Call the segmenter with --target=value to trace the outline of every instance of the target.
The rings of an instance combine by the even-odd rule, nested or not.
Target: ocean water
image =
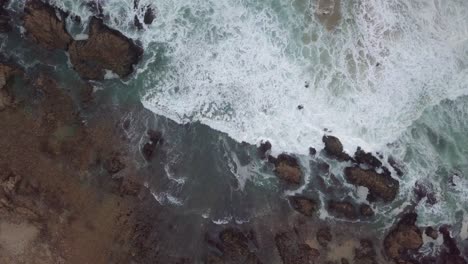
[[[421,225],[461,222],[468,214],[468,0],[387,0],[341,1],[341,19],[335,29],[327,30],[317,19],[317,0],[162,0],[158,1],[140,0],[140,6],[151,5],[157,11],[154,23],[139,31],[133,24],[135,15],[143,21],[144,9],[135,9],[131,0],[101,0],[106,23],[140,42],[145,49],[145,55],[134,76],[124,82],[108,80],[120,95],[136,98],[157,117],[131,117],[137,120],[145,119],[147,126],[165,130],[170,147],[160,170],[167,177],[148,184],[154,187],[154,197],[160,203],[192,210],[219,223],[247,221],[252,211],[261,212],[275,206],[270,202],[262,207],[260,201],[287,194],[306,192],[311,182],[309,147],[322,148],[321,138],[326,131],[340,138],[348,152],[353,153],[357,146],[393,156],[405,163],[405,176],[400,179],[400,194],[394,203],[377,206],[377,220],[383,227],[414,200],[412,191],[417,181],[430,182],[439,202],[431,206],[423,202],[416,207]],[[274,153],[288,152],[298,155],[307,176],[305,185],[296,190],[277,190],[271,171],[255,157],[255,146],[262,140],[270,140]],[[67,24],[75,38],[86,38],[86,21],[92,13],[80,0],[54,0],[54,4],[82,18],[83,25]],[[207,202],[203,196],[206,180],[218,189]],[[347,185],[350,196],[360,199],[363,191]],[[137,143],[144,132],[143,128],[131,135]],[[342,165],[333,163],[332,170],[340,177]],[[230,199],[218,198],[229,189]],[[11,4],[21,6],[22,0]],[[330,217],[323,211],[321,217]]]

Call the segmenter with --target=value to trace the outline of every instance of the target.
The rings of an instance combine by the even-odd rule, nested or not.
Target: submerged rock
[[[420,229],[415,225],[417,218],[417,214],[413,213],[409,213],[404,215],[393,230],[385,237],[384,241],[384,245],[385,253],[396,263],[404,263],[403,260],[411,259],[411,254],[416,252],[423,244],[422,233]]]
[[[70,46],[69,50],[71,63],[80,76],[85,79],[102,80],[106,74],[106,70],[110,70],[118,75],[123,79],[133,72],[133,66],[138,63],[143,52],[142,48],[138,46],[130,39],[126,37],[118,31],[112,29],[106,26],[101,19],[96,18],[92,18],[89,27],[89,39],[74,41]]]
[[[275,238],[276,246],[283,263],[284,264],[296,264],[313,263],[314,261],[320,254],[318,250],[310,247],[308,244],[298,242],[294,237],[294,234],[285,232],[285,233],[276,234]]]
[[[317,211],[319,206],[318,206],[317,202],[312,199],[300,196],[292,196],[294,197],[289,197],[289,200],[292,207],[298,212],[306,216],[311,216]]]
[[[357,218],[357,214],[356,209],[352,203],[344,201],[329,201],[328,204],[328,211],[337,216],[346,218],[351,219],[355,219]]]
[[[367,170],[357,167],[347,167],[344,171],[345,177],[347,181],[355,185],[367,187],[369,189],[369,193],[374,197],[378,197],[382,199],[386,202],[394,201],[399,189],[399,182],[386,173],[379,174],[373,170]]]
[[[323,227],[318,230],[316,236],[317,242],[323,247],[327,247],[329,242],[333,241],[332,240],[332,238],[331,229],[328,227]]]
[[[297,185],[301,183],[302,177],[302,172],[299,163],[295,157],[282,153],[275,159],[270,156],[269,160],[275,164],[275,172],[278,177],[288,183]]]
[[[66,30],[65,22],[66,14],[50,5],[39,0],[29,0],[25,6],[23,20],[28,37],[41,46],[49,50],[58,49],[67,50],[72,41],[71,37]]]
[[[351,160],[351,158],[348,154],[343,151],[343,146],[339,139],[336,137],[328,135],[329,136],[325,135],[326,136],[323,136],[322,140],[325,145],[324,151],[325,149],[326,154],[340,161],[346,161]]]
[[[162,143],[162,133],[158,131],[152,130],[148,130],[147,134],[149,138],[149,142],[145,143],[142,150],[144,156],[147,161],[151,160],[158,144]]]
[[[11,18],[8,12],[5,8],[8,2],[8,0],[0,0],[0,33],[6,33],[12,30],[12,27],[10,23]]]

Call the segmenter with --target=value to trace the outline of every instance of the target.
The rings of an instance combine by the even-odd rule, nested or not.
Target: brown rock
[[[325,227],[318,230],[316,236],[317,242],[323,247],[327,247],[329,242],[331,242],[332,238],[332,236],[331,231],[329,227]]]
[[[339,139],[333,136],[328,135],[324,135],[326,136],[323,136],[322,141],[324,142],[325,146],[324,151],[325,149],[326,154],[340,161],[346,161],[351,160],[350,156],[343,151],[343,147],[342,144]]]
[[[354,158],[357,163],[361,164],[365,164],[372,168],[377,168],[382,166],[382,162],[379,159],[372,155],[372,153],[368,152],[366,152],[359,147],[358,147],[354,155]]]
[[[299,164],[296,158],[292,156],[283,153],[278,156],[274,161],[275,165],[275,172],[278,177],[288,183],[297,185],[301,183],[302,176],[302,172]]]
[[[67,50],[69,45],[73,40],[66,30],[65,21],[66,16],[64,12],[55,9],[54,7],[39,0],[29,0],[26,4],[24,11],[24,15],[23,19],[25,28],[27,32],[28,37],[41,46],[49,50],[58,49]],[[59,17],[56,17],[58,13]]]
[[[292,207],[297,211],[302,214],[306,216],[311,216],[316,212],[318,208],[318,204],[313,200],[305,197],[297,196],[292,196],[294,197],[289,197],[289,200]]]
[[[356,209],[352,203],[344,201],[329,201],[328,204],[328,209],[332,214],[340,217],[344,217],[350,219],[355,219],[357,218],[357,214]]]
[[[106,26],[101,19],[96,18],[92,18],[89,27],[89,38],[85,40],[74,41],[69,47],[70,59],[74,68],[83,79],[103,80],[107,70],[111,70],[122,78],[125,78],[133,72],[133,66],[138,63],[142,54],[143,50],[131,40],[119,32]]]
[[[425,234],[435,240],[436,239],[438,238],[438,231],[432,227],[427,227],[425,230]]]
[[[293,238],[293,234],[289,233],[280,233],[275,236],[276,245],[283,263],[284,264],[296,264],[313,263],[314,259],[316,259],[320,254],[318,250],[313,248],[306,244],[300,243],[295,239]]]
[[[367,204],[361,204],[360,207],[360,214],[365,217],[372,217],[374,214],[374,212],[372,208]]]
[[[347,167],[344,171],[345,177],[347,181],[355,185],[367,187],[369,191],[372,196],[382,198],[385,202],[389,202],[395,199],[399,189],[399,182],[391,177],[390,175],[384,173],[380,174],[372,170],[367,170],[357,167]]]
[[[423,243],[421,230],[415,225],[417,218],[417,214],[413,213],[408,213],[400,220],[395,228],[385,237],[384,241],[384,245],[385,253],[396,263],[400,263],[399,261],[408,259],[411,252],[415,252],[421,247]]]

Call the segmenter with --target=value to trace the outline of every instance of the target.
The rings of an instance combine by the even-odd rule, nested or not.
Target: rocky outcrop
[[[104,79],[107,70],[112,71],[120,77],[124,78],[131,74],[133,70],[133,66],[138,63],[143,51],[142,48],[137,45],[130,39],[126,37],[118,31],[112,29],[106,26],[101,19],[96,18],[92,18],[89,27],[89,39],[74,41],[69,48],[70,59],[73,66],[80,76],[85,79],[100,80]]]
[[[369,152],[365,152],[364,150],[359,147],[358,147],[354,155],[354,160],[359,164],[365,164],[371,168],[378,168],[382,166],[382,162],[377,158]]]
[[[14,99],[13,96],[9,90],[10,90],[10,85],[15,75],[19,74],[21,72],[14,66],[9,64],[1,63],[0,64],[0,111],[13,104]]]
[[[417,203],[418,202],[425,198],[426,198],[426,203],[432,205],[436,204],[437,200],[432,183],[423,180],[419,180],[415,182],[414,192]]]
[[[314,263],[314,259],[316,259],[320,254],[318,250],[310,247],[309,244],[301,243],[295,239],[295,234],[285,232],[285,233],[276,234],[275,238],[276,246],[283,263],[284,264],[295,264]]]
[[[442,234],[443,238],[443,243],[444,247],[440,255],[443,264],[465,264],[467,263],[465,259],[461,256],[461,252],[457,245],[455,239],[451,236],[450,231],[448,226],[443,226],[439,228],[439,232]]]
[[[66,30],[65,21],[66,16],[65,13],[39,0],[29,0],[25,6],[23,20],[28,37],[41,46],[49,50],[58,49],[67,50],[72,41],[71,37]]]
[[[393,230],[385,237],[384,242],[384,247],[386,255],[390,258],[396,263],[407,263],[403,261],[408,261],[412,259],[412,254],[416,252],[423,244],[422,233],[420,229],[415,225],[417,218],[417,214],[413,213],[409,213],[404,215]]]
[[[323,136],[322,140],[325,145],[324,149],[327,155],[340,161],[347,161],[351,160],[351,158],[348,154],[343,151],[343,146],[339,139],[336,137],[330,135],[327,135]]]
[[[301,183],[302,177],[302,172],[298,160],[294,157],[283,153],[276,158],[269,156],[269,161],[275,164],[275,172],[278,177],[282,180],[288,183],[297,185]]]
[[[272,147],[271,143],[268,141],[262,142],[264,141],[260,142],[260,146],[257,149],[258,154],[261,159],[266,159],[271,151]]]
[[[385,202],[389,202],[395,199],[399,189],[399,182],[386,173],[378,173],[373,170],[369,170],[363,169],[359,167],[347,167],[344,171],[345,177],[347,181],[354,185],[368,187],[370,195],[383,199]]]
[[[292,207],[298,212],[306,216],[313,216],[316,211],[317,211],[319,207],[317,203],[317,202],[312,199],[300,196],[292,196],[294,197],[289,197],[289,200]]]
[[[330,213],[339,217],[342,217],[350,219],[355,219],[357,218],[357,214],[355,206],[351,203],[346,201],[330,201],[328,202],[328,206],[327,208]]]
[[[8,12],[5,8],[8,2],[8,0],[0,0],[0,33],[6,33],[10,31],[11,31],[12,27],[10,23],[11,18]]]

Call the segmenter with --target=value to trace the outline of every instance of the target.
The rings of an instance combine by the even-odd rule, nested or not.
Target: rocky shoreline
[[[106,25],[99,15],[90,19],[88,39],[74,40],[66,29],[66,13],[40,0],[27,1],[20,19],[25,30],[25,42],[44,50],[67,53],[73,68],[82,79],[72,87],[66,87],[58,81],[52,70],[39,62],[38,66],[27,69],[4,57],[0,61],[0,206],[0,263],[173,263],[248,264],[273,263],[294,264],[313,263],[336,264],[354,263],[358,264],[389,263],[405,264],[426,263],[458,264],[467,263],[464,257],[466,250],[455,238],[450,226],[417,227],[417,216],[409,206],[387,231],[377,230],[371,224],[375,216],[374,209],[394,201],[400,190],[400,178],[406,176],[402,162],[357,148],[353,156],[346,153],[338,138],[328,134],[323,137],[324,148],[318,151],[311,147],[311,181],[315,189],[330,193],[322,203],[314,191],[298,195],[294,194],[279,200],[278,210],[257,217],[242,225],[218,225],[203,219],[198,228],[203,235],[193,238],[191,233],[185,233],[185,225],[175,223],[174,218],[189,223],[188,217],[158,203],[147,184],[149,177],[132,162],[137,159],[128,138],[127,131],[137,124],[122,118],[122,112],[134,111],[138,113],[145,111],[140,104],[130,111],[122,106],[99,106],[100,113],[91,117],[83,115],[83,110],[98,104],[93,97],[93,88],[88,80],[101,81],[111,72],[122,78],[130,78],[144,51],[134,41]],[[276,157],[269,154],[273,146],[268,142],[263,142],[258,149],[258,155],[277,177],[279,187],[295,188],[304,184],[308,176],[298,156],[284,152]],[[157,156],[164,141],[164,133],[149,129],[141,132],[143,140],[138,152],[148,163]],[[193,252],[168,253],[167,247],[174,246],[164,240],[168,231],[176,237],[191,237],[186,241],[196,241]],[[350,197],[341,199],[344,183],[368,190],[367,201],[359,202]],[[0,34],[13,34],[10,13],[5,9],[6,1],[0,1]],[[330,164],[314,158],[320,155],[343,166],[343,182],[330,171]],[[431,193],[427,185],[415,186],[416,203]],[[335,11],[321,15],[331,29],[335,26],[338,15]],[[144,23],[149,25],[155,18],[154,9],[146,7]],[[425,243],[437,249],[430,253],[419,251]],[[318,218],[320,210],[334,216],[334,220]],[[71,88],[80,90],[80,97],[78,101],[68,92]],[[136,0],[134,8],[141,8]],[[330,188],[325,182],[335,183]],[[189,243],[181,239],[180,244]]]

